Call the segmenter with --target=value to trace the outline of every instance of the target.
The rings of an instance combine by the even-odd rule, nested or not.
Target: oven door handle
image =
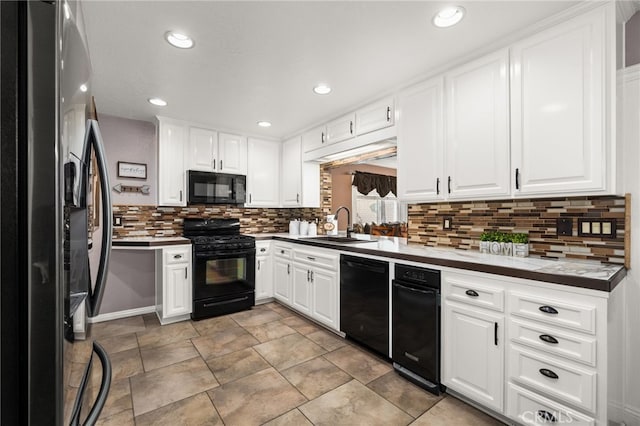
[[[439,292],[435,289],[425,288],[417,288],[412,286],[402,285],[400,281],[394,280],[393,279],[392,284],[395,287],[404,289],[412,292],[416,292],[424,294],[436,294]]]
[[[225,258],[243,256],[241,257],[255,255],[255,248],[250,250],[230,251],[212,251],[200,252],[194,251],[194,255],[196,259],[209,258]]]

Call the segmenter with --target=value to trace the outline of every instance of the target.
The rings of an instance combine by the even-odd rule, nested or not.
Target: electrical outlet
[[[450,216],[446,216],[444,217],[443,218],[443,230],[451,230],[452,228],[452,217]]]
[[[557,232],[557,236],[571,236],[572,232],[573,222],[571,218],[557,218],[556,225]]]
[[[122,225],[122,216],[118,215],[113,215],[113,226],[116,227],[121,227]]]

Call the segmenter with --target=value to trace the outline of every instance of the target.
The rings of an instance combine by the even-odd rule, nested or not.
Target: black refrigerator
[[[91,68],[80,3],[71,1],[0,1],[0,132],[1,136],[0,239],[0,327],[2,335],[0,346],[0,425],[95,424],[107,397],[111,378],[111,368],[107,353],[97,344],[81,345],[75,340],[73,328],[74,317],[97,315],[105,286],[111,242],[111,209],[107,163],[91,93]],[[93,241],[91,224],[96,208],[101,212],[102,224],[99,241]],[[89,264],[90,247],[100,253],[97,265]]]

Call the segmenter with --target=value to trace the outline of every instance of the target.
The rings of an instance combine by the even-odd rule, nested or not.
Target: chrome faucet
[[[350,239],[352,230],[351,225],[351,214],[349,209],[345,206],[342,206],[338,207],[335,213],[335,217],[337,221],[338,217],[338,213],[343,209],[346,210],[347,214],[347,231],[346,229],[347,234],[346,234],[348,239],[349,237]]]

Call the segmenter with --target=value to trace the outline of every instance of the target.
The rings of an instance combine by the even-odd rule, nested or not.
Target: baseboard
[[[640,423],[640,409],[627,405],[626,405],[624,409],[624,417],[626,424],[631,425],[639,425]]]
[[[144,307],[114,312],[97,315],[98,316],[88,318],[88,323],[96,323],[118,319],[140,315],[151,313],[155,313],[155,305],[152,306]]]

